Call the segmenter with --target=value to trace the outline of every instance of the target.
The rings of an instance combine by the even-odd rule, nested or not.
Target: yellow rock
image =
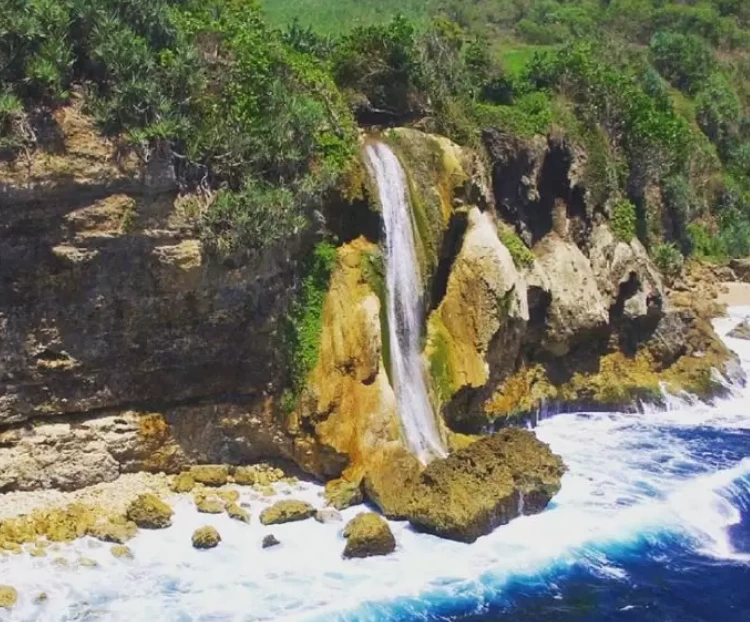
[[[315,515],[315,508],[310,504],[306,502],[294,500],[284,500],[278,502],[262,511],[260,515],[260,522],[264,525],[278,524],[305,520]]]
[[[222,490],[219,490],[215,493],[217,497],[226,503],[229,504],[237,503],[240,497],[239,491],[232,489],[226,489]]]
[[[80,558],[78,561],[78,565],[81,567],[94,568],[99,566],[99,565],[96,561],[89,558]]]
[[[133,522],[128,520],[124,517],[113,517],[109,519],[101,520],[88,529],[88,535],[101,541],[122,544],[133,538],[137,532],[137,525]]]
[[[16,603],[18,598],[18,594],[16,589],[11,586],[4,585],[0,585],[0,608],[4,608],[9,609],[13,607]]]
[[[129,506],[127,510],[127,518],[141,528],[154,529],[165,528],[171,526],[171,519],[173,512],[170,506],[165,503],[157,496],[151,493],[147,493],[139,496]]]
[[[249,523],[250,521],[250,514],[244,509],[235,503],[226,505],[226,511],[229,516],[234,519],[242,522]]]
[[[192,539],[193,547],[199,549],[206,549],[215,548],[221,542],[221,538],[218,532],[214,527],[206,526],[196,530],[193,534]]]
[[[229,472],[227,465],[197,465],[191,467],[190,474],[195,481],[210,486],[220,486],[224,485],[228,482]]]
[[[219,499],[215,497],[207,497],[203,496],[196,499],[196,507],[199,513],[216,514],[220,514],[224,512],[225,504]]]
[[[196,482],[191,474],[185,472],[177,475],[174,479],[170,487],[171,490],[176,493],[190,493],[195,487]]]
[[[118,558],[133,559],[133,554],[130,548],[126,546],[122,545],[115,545],[109,550],[114,557]]]

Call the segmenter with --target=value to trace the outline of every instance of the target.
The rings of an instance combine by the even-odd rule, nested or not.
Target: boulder
[[[195,549],[208,549],[215,548],[221,542],[221,538],[218,532],[214,527],[208,526],[204,526],[195,531],[192,536],[192,544]]]
[[[317,510],[315,514],[315,520],[320,523],[327,524],[325,523],[341,522],[342,518],[341,514],[335,509],[331,507],[328,507]]]
[[[125,517],[116,517],[104,520],[100,520],[87,530],[87,534],[92,537],[101,541],[119,544],[123,544],[134,537],[137,532],[137,526],[135,522],[125,519]]]
[[[232,489],[226,489],[222,490],[215,491],[216,496],[227,504],[232,504],[238,502],[240,497],[239,491]]]
[[[229,517],[236,520],[247,523],[251,522],[250,521],[250,514],[244,509],[235,503],[231,503],[226,506],[226,511]]]
[[[742,282],[750,283],[750,258],[744,258],[740,259],[731,259],[729,266],[738,280]]]
[[[342,478],[340,479],[332,480],[327,483],[325,487],[325,499],[327,504],[338,510],[342,510],[351,506],[361,504],[364,499],[360,481],[354,482]]]
[[[216,497],[206,496],[200,495],[202,496],[196,496],[195,501],[197,512],[209,514],[219,514],[223,513],[225,509],[225,505],[221,500]]]
[[[236,484],[241,485],[246,485],[251,486],[257,483],[257,477],[256,479],[257,472],[255,466],[241,466],[235,468],[233,477]]]
[[[564,468],[562,460],[530,432],[518,429],[506,429],[490,437],[483,438],[443,459],[434,461],[427,466],[414,489],[406,512],[410,523],[418,529],[443,537],[470,543],[522,514],[534,514],[542,511],[550,500],[559,490]]]
[[[280,544],[280,541],[272,534],[264,536],[262,543],[262,548],[264,549],[276,546]]]
[[[11,586],[5,585],[0,585],[0,608],[4,608],[9,609],[13,607],[16,603],[18,598],[18,594],[16,589]]]
[[[378,514],[370,512],[359,514],[346,524],[343,534],[347,541],[343,554],[344,558],[360,558],[383,555],[387,555],[395,550],[396,544],[395,539],[386,520]]]
[[[184,472],[177,475],[174,479],[170,487],[173,492],[178,493],[190,493],[194,488],[196,483],[194,477],[190,473]]]
[[[750,319],[745,319],[729,332],[728,336],[733,338],[745,340],[750,340]]]
[[[228,467],[224,465],[198,465],[192,466],[189,473],[193,477],[194,481],[209,486],[214,486],[216,487],[225,485],[228,481],[229,473]]]
[[[141,495],[131,502],[127,510],[127,518],[139,527],[149,529],[156,529],[165,528],[171,526],[171,518],[174,510],[157,496],[151,493],[147,493]]]
[[[122,545],[114,545],[110,550],[111,554],[116,558],[133,559],[133,555],[132,551],[129,547]]]
[[[278,502],[262,511],[260,515],[260,522],[264,525],[280,524],[297,521],[305,520],[315,515],[315,509],[310,503],[294,500],[284,500]]]

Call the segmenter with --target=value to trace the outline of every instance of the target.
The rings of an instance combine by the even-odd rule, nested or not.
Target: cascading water
[[[439,435],[435,418],[428,396],[423,364],[419,346],[422,315],[421,293],[422,289],[405,174],[397,157],[387,145],[377,142],[366,146],[366,154],[372,176],[377,184],[385,228],[387,308],[391,349],[392,377],[405,438],[410,449],[424,464],[432,458],[445,456],[446,452]]]

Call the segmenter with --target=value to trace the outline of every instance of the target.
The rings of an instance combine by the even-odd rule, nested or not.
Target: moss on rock
[[[189,474],[193,477],[194,481],[209,486],[213,486],[217,487],[225,485],[228,481],[229,473],[229,468],[225,465],[198,465],[191,467]]]
[[[177,475],[172,482],[170,489],[176,493],[189,493],[195,488],[196,482],[193,476],[190,473],[184,472]]]
[[[561,459],[531,433],[525,430],[509,429],[477,441],[444,459],[434,461],[425,469],[413,491],[407,514],[410,523],[417,528],[439,536],[470,543],[521,514],[539,513],[559,490],[564,467]]]
[[[338,510],[342,510],[351,506],[361,504],[364,500],[361,483],[358,481],[354,482],[342,478],[340,479],[332,480],[327,483],[325,487],[325,495],[326,503]]]
[[[6,585],[0,585],[0,608],[10,609],[16,604],[18,597],[17,591],[14,587]]]
[[[205,526],[195,530],[192,536],[192,544],[194,548],[204,550],[214,548],[222,541],[219,532],[213,527],[209,526]]]
[[[343,534],[347,541],[343,554],[344,558],[362,558],[374,556],[387,555],[395,550],[396,544],[393,534],[386,520],[378,514],[370,512],[359,514],[346,524]]]
[[[298,521],[305,520],[315,515],[315,508],[310,504],[306,502],[295,500],[284,500],[278,502],[262,511],[260,515],[260,522],[265,525],[279,524]]]
[[[224,502],[217,497],[213,496],[197,495],[196,494],[195,501],[196,508],[199,513],[214,514],[220,514],[224,512],[225,508]]]
[[[231,503],[226,506],[226,511],[229,517],[236,520],[246,523],[250,523],[251,518],[249,513],[244,509],[235,503]]]
[[[137,525],[133,522],[121,516],[118,516],[98,521],[93,526],[89,528],[87,533],[92,537],[105,542],[110,542],[118,544],[123,544],[134,537],[137,532]]]
[[[128,506],[127,513],[127,518],[139,527],[149,529],[159,529],[171,526],[171,519],[173,512],[170,506],[163,501],[157,496],[151,493],[147,493],[139,496]]]

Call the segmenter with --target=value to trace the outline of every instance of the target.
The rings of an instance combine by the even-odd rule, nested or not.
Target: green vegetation
[[[617,238],[622,241],[628,243],[636,236],[638,223],[635,206],[628,199],[621,199],[613,206],[610,224],[612,231]]]
[[[288,314],[285,333],[285,352],[292,379],[292,400],[288,395],[284,402],[292,402],[296,403],[296,399],[305,387],[308,376],[317,362],[322,326],[322,315],[324,303],[336,257],[336,248],[328,242],[320,242],[315,247],[312,253],[303,261],[301,287],[296,300]]]
[[[682,268],[684,262],[684,258],[678,248],[673,243],[662,243],[653,248],[653,258],[656,265],[666,276],[673,277],[679,274]]]
[[[507,248],[517,268],[521,269],[530,266],[533,262],[535,257],[533,253],[510,226],[500,223],[498,226],[498,236],[503,245]]]

